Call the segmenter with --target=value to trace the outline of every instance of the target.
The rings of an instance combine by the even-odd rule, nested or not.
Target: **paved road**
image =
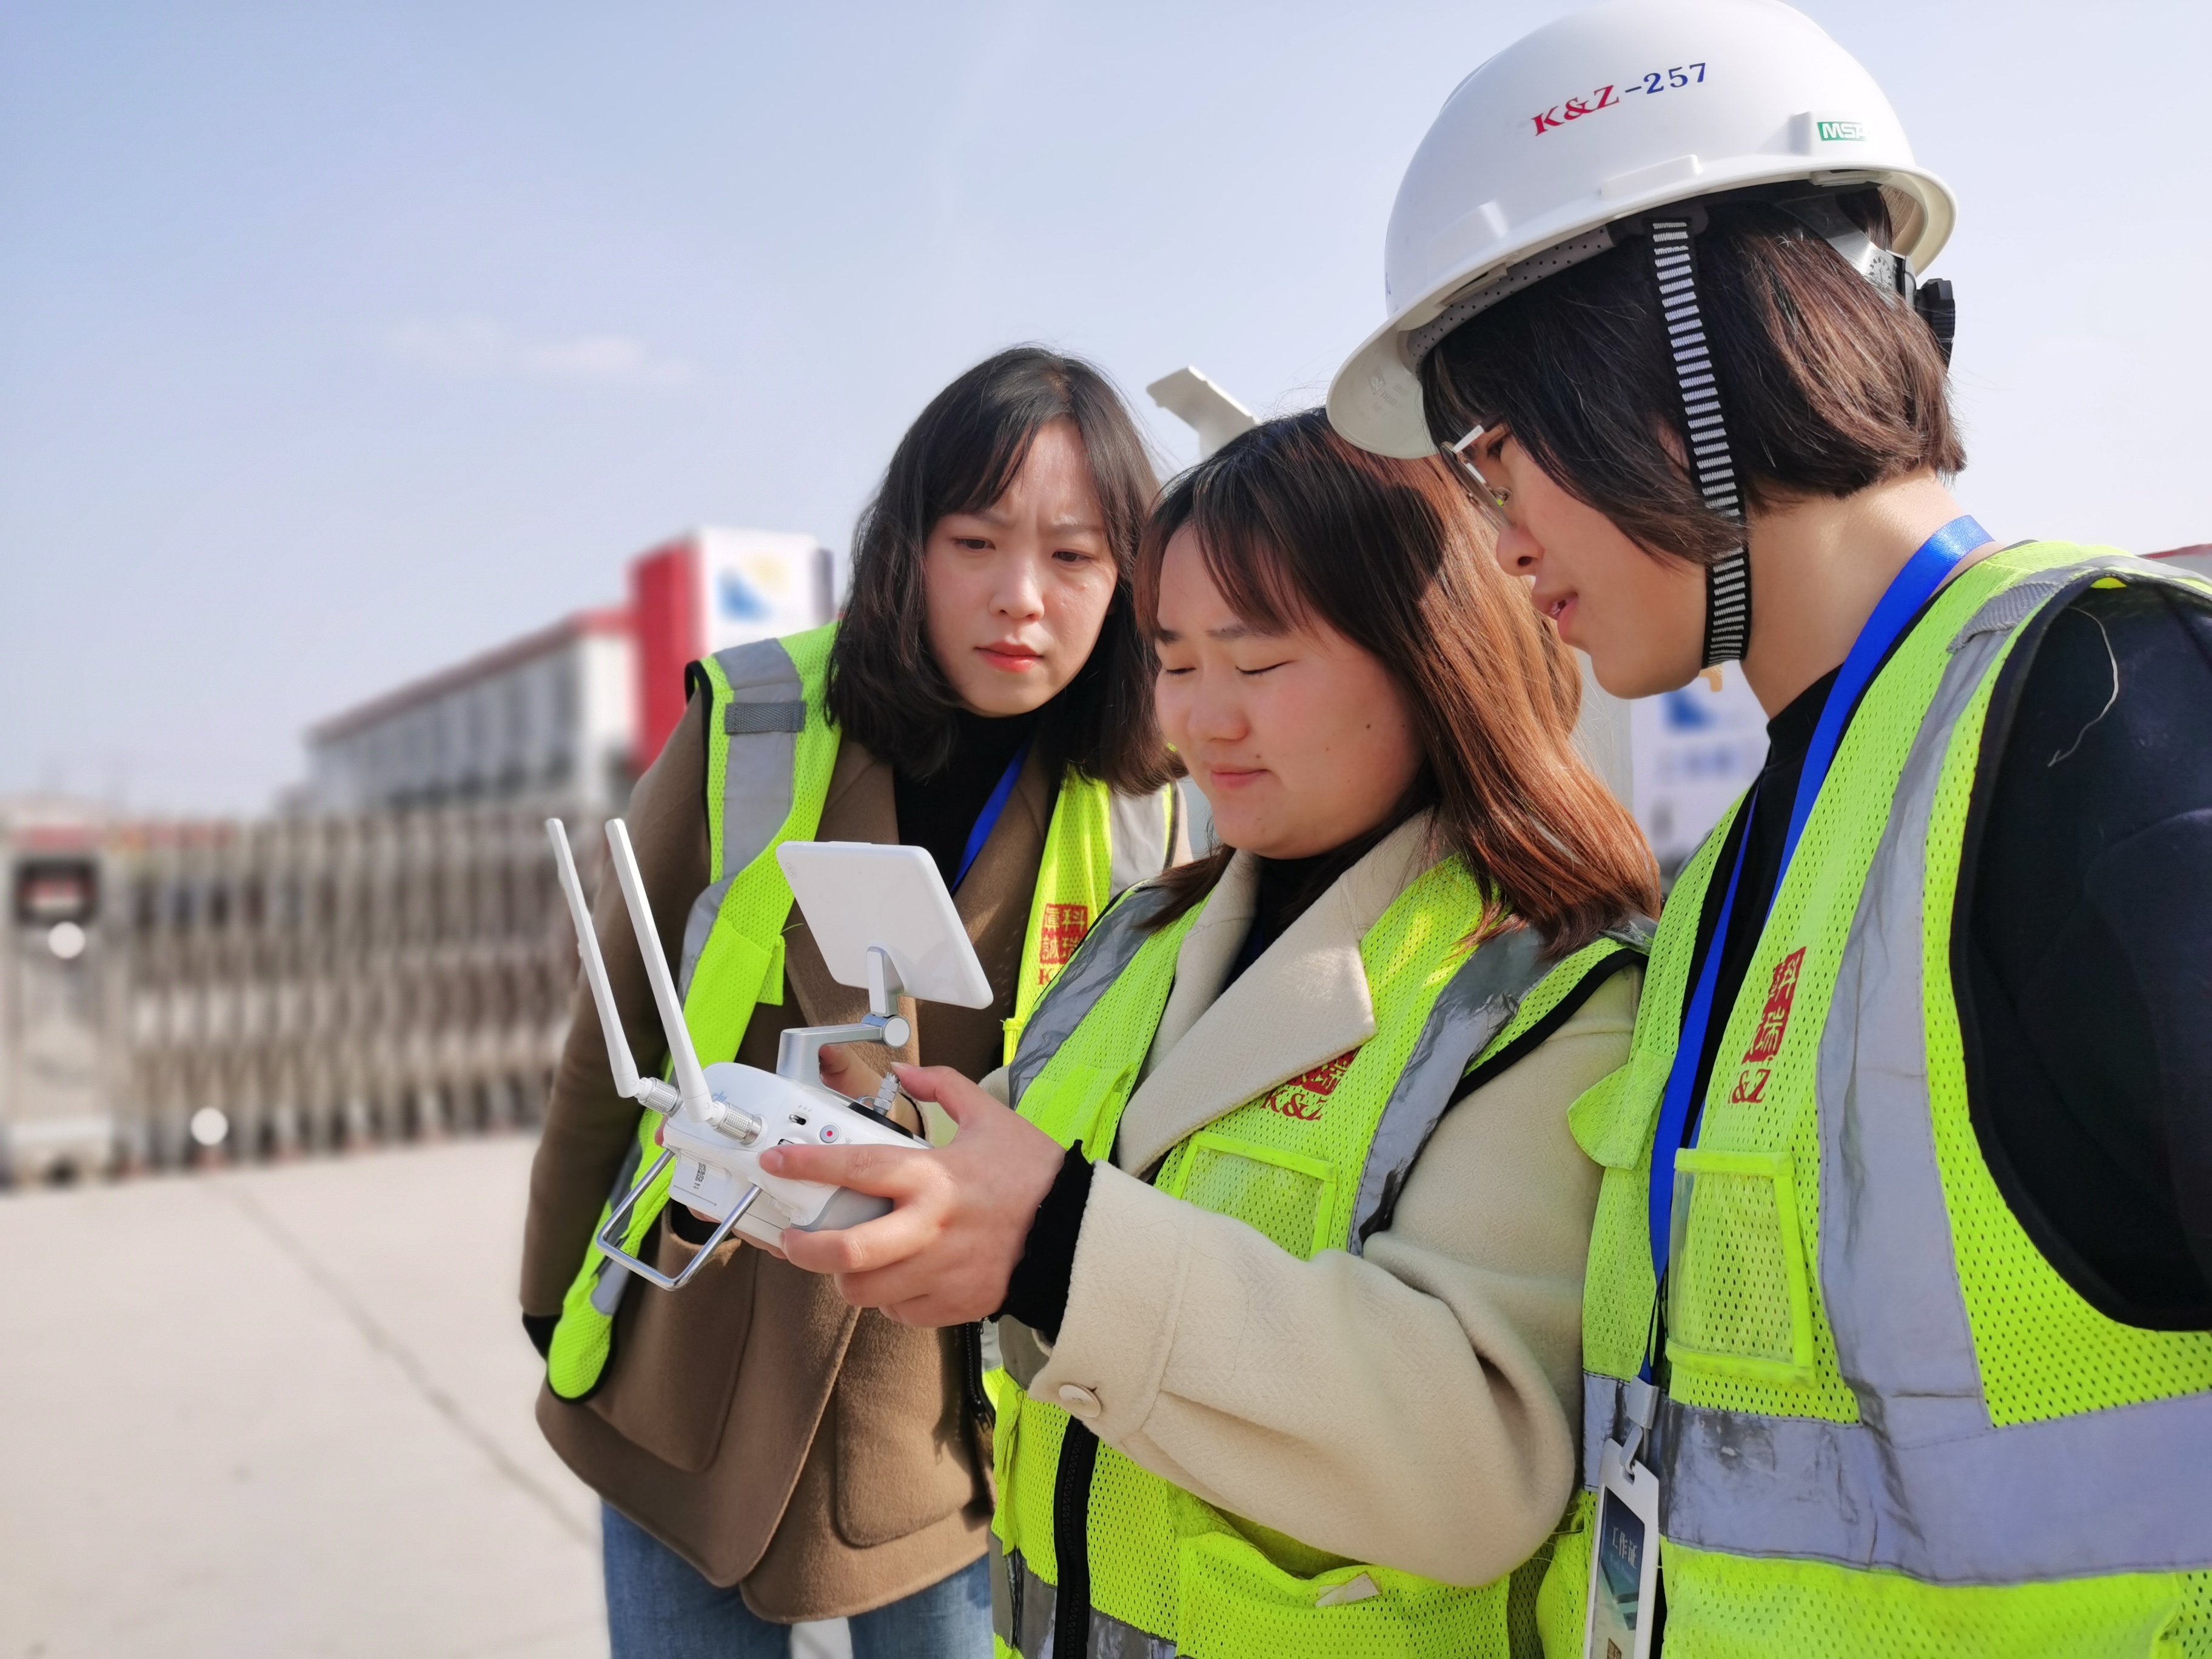
[[[0,1197],[0,1260],[10,1264],[9,1327],[0,1344],[0,1659],[231,1659],[258,1655],[471,1659],[602,1659],[606,1651],[598,1571],[596,1503],[542,1443],[530,1416],[538,1364],[520,1331],[513,1297],[530,1140],[511,1136],[270,1168]],[[846,1650],[841,1626],[803,1630],[797,1651],[825,1659]]]

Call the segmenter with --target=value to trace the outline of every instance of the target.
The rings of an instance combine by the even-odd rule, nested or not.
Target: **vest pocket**
[[[1813,1382],[1814,1354],[1810,1291],[1790,1159],[1786,1154],[1724,1152],[1691,1147],[1677,1154],[1668,1293],[1667,1330],[1668,1358],[1695,1370],[1759,1383],[1796,1385]]]
[[[1449,1585],[1376,1565],[1352,1563],[1306,1577],[1287,1571],[1216,1516],[1211,1525],[1180,1540],[1177,1651],[1195,1654],[1355,1654],[1370,1659],[1455,1659],[1457,1656],[1504,1654],[1509,1651],[1507,1582],[1473,1588]]]
[[[1210,1131],[1200,1131],[1187,1141],[1164,1190],[1200,1207],[1243,1221],[1300,1260],[1309,1260],[1326,1245],[1335,1206],[1336,1170],[1328,1162]]]

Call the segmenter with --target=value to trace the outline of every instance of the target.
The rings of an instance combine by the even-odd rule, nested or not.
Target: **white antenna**
[[[546,824],[591,991],[607,1038],[611,1072],[619,1087],[662,1116],[651,1139],[662,1150],[611,1206],[592,1241],[607,1264],[591,1295],[594,1308],[611,1314],[629,1276],[672,1291],[686,1284],[769,1195],[746,1236],[772,1244],[788,1229],[842,1228],[890,1213],[889,1199],[763,1172],[758,1155],[773,1146],[811,1142],[914,1146],[916,1138],[889,1118],[891,1085],[878,1091],[876,1107],[847,1099],[819,1081],[819,1049],[827,1042],[878,1041],[901,1047],[909,1037],[896,999],[909,984],[918,996],[981,1006],[989,987],[939,873],[921,848],[890,846],[785,843],[778,860],[799,895],[824,878],[819,896],[829,902],[816,935],[825,945],[842,982],[866,981],[872,1012],[854,1024],[793,1028],[781,1033],[775,1074],[728,1060],[702,1070],[660,944],[632,844],[621,819],[605,824],[611,864],[667,1037],[675,1085],[637,1074],[564,830],[557,818]],[[680,1273],[669,1276],[634,1254],[638,1210],[658,1190],[717,1222],[714,1232]]]
[[[700,1122],[712,1122],[718,1117],[662,951],[638,867],[623,819],[609,819],[605,828],[617,876],[636,933],[641,957],[669,1043],[678,1088],[682,1103]]]
[[[602,1025],[614,1080],[619,1093],[665,1115],[678,1103],[678,1092],[659,1079],[641,1078],[629,1048],[563,823],[559,818],[549,818],[544,824],[555,853],[559,878],[569,908],[586,975]]]

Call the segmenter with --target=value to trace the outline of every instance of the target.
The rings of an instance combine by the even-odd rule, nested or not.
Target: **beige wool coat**
[[[631,1282],[616,1318],[614,1354],[599,1391],[580,1403],[540,1390],[536,1417],[548,1441],[579,1477],[717,1584],[738,1583],[755,1613],[783,1623],[860,1613],[927,1587],[981,1556],[991,1508],[988,1449],[965,1395],[965,1330],[915,1330],[845,1304],[833,1284],[732,1239],[681,1293]],[[580,986],[532,1176],[520,1292],[526,1314],[557,1315],[635,1132],[639,1108],[615,1091],[595,1006]],[[983,1010],[907,1002],[915,1038],[897,1058],[982,1073],[998,1064],[1054,792],[1034,757],[954,901],[997,995]],[[635,793],[627,818],[667,958],[678,961],[688,907],[708,881],[703,698],[698,699]],[[787,926],[784,1003],[757,1007],[735,1058],[772,1071],[783,1028],[857,1020],[866,994],[834,982],[795,908]],[[626,1036],[641,1071],[655,1073],[667,1051],[628,916],[612,881],[603,882],[593,918]],[[885,842],[898,839],[890,769],[856,743],[842,744],[817,835],[823,839]],[[660,1222],[643,1246],[664,1273],[687,1265],[696,1250]],[[890,1055],[865,1045],[858,1055],[880,1072]]]
[[[1253,915],[1257,866],[1239,854],[1181,946],[1174,986],[1109,1163],[1095,1170],[1057,1344],[1001,1321],[1007,1359],[1034,1397],[1067,1405],[1108,1446],[1271,1535],[1256,1539],[1289,1570],[1309,1574],[1351,1561],[1377,1563],[1456,1584],[1486,1583],[1518,1567],[1557,1527],[1575,1486],[1580,1420],[1580,1295],[1600,1174],[1569,1135],[1567,1107],[1626,1060],[1642,975],[1633,965],[1605,981],[1544,1043],[1449,1112],[1409,1176],[1392,1221],[1355,1256],[1337,1249],[1300,1261],[1248,1225],[1163,1194],[1143,1177],[1174,1146],[1220,1115],[1367,1040],[1376,1030],[1358,941],[1388,906],[1431,862],[1425,814],[1391,835],[1338,881],[1225,990],[1222,987]],[[1004,1099],[1003,1069],[986,1084]]]

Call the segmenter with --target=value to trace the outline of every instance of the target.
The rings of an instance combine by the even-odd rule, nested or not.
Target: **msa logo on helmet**
[[[1851,142],[1866,142],[1871,136],[1865,123],[1849,119],[1820,119],[1816,124],[1817,137],[1822,143]]]

